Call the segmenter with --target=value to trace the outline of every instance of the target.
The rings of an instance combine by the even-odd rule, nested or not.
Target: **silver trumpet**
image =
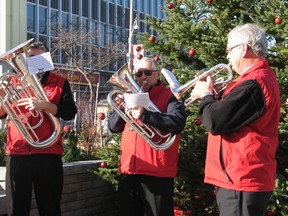
[[[204,72],[199,76],[194,79],[183,85],[180,84],[177,80],[173,73],[166,69],[162,69],[161,72],[169,84],[172,92],[176,98],[176,99],[180,101],[182,96],[192,87],[195,86],[196,82],[200,80],[204,79],[209,75],[211,75],[214,79],[214,93],[215,97],[219,96],[225,89],[230,82],[232,81],[233,77],[233,73],[231,68],[231,64],[225,64],[221,63],[217,65]],[[190,97],[184,101],[185,106],[188,106],[198,100],[192,97]],[[227,72],[226,77],[223,77],[223,74],[225,70]]]
[[[17,73],[6,73],[0,76],[0,83],[5,86],[0,96],[0,101],[3,108],[5,110],[9,117],[23,137],[31,146],[38,148],[47,148],[56,142],[61,134],[61,127],[58,119],[51,114],[43,111],[37,111],[23,112],[18,105],[18,99],[25,98],[35,97],[41,100],[49,101],[40,82],[36,76],[29,73],[27,66],[26,59],[28,56],[28,47],[33,39],[30,39],[0,56],[0,60],[8,63]],[[45,130],[45,128],[41,127],[45,116],[47,116],[54,128],[49,137],[45,139],[41,139],[39,135],[36,131]],[[32,126],[28,117],[29,115],[34,121]],[[12,79],[16,82],[11,82]]]
[[[176,135],[171,134],[162,132],[156,128],[150,125],[146,124],[140,124],[136,122],[129,112],[124,112],[118,107],[122,107],[126,108],[125,102],[117,106],[114,100],[118,94],[122,95],[125,93],[131,93],[135,94],[139,93],[143,93],[141,88],[134,79],[132,75],[130,74],[129,69],[127,64],[125,64],[108,80],[106,84],[111,84],[116,86],[121,89],[114,90],[109,93],[107,97],[108,104],[121,116],[124,121],[130,125],[133,130],[137,133],[153,148],[157,150],[165,150],[169,148],[174,142]],[[160,111],[151,100],[148,106],[144,108],[150,111],[156,112],[160,112]]]

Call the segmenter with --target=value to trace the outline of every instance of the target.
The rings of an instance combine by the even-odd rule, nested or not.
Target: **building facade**
[[[106,82],[127,60],[127,47],[129,34],[130,14],[130,0],[29,0],[25,1],[21,0],[4,0],[0,2],[0,26],[1,30],[0,41],[0,55],[21,43],[31,38],[35,40],[44,42],[50,50],[54,50],[53,63],[58,67],[69,73],[74,70],[73,59],[64,52],[61,48],[61,44],[55,44],[55,38],[61,38],[55,28],[60,28],[61,34],[74,35],[78,34],[89,35],[89,39],[83,39],[83,41],[77,41],[80,45],[77,49],[77,59],[85,59],[85,65],[78,63],[84,68],[93,72],[93,82],[98,82],[100,86],[104,86]],[[151,32],[148,25],[139,20],[146,20],[148,15],[164,19],[165,15],[160,8],[165,5],[165,0],[133,0],[133,16],[138,18],[138,32]],[[111,45],[117,46],[118,56],[112,63],[103,64],[103,59],[112,56]],[[0,72],[8,71],[6,66],[1,63]],[[84,49],[91,51],[89,51],[84,54]],[[98,50],[94,54],[91,50]],[[76,50],[70,50],[72,54]],[[77,80],[77,74],[73,77]],[[118,55],[122,52],[122,57]]]

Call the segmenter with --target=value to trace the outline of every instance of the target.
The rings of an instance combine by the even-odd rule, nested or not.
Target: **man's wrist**
[[[201,97],[202,98],[206,96],[211,95],[213,96],[214,95],[210,92],[206,92],[202,94]]]

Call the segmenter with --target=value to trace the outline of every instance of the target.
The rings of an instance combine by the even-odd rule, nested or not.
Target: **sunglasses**
[[[159,71],[157,70],[152,71],[150,70],[145,70],[143,71],[137,71],[135,74],[136,76],[140,78],[140,76],[141,78],[144,72],[145,76],[151,76],[153,72]]]

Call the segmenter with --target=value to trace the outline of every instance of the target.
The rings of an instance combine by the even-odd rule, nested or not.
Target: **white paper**
[[[122,94],[124,95],[124,100],[127,108],[133,108],[135,106],[145,107],[149,105],[150,99],[149,100],[149,95],[146,91],[146,93],[140,93],[136,94],[126,93]]]
[[[30,74],[33,74],[42,73],[46,71],[49,71],[54,70],[54,67],[50,53],[51,52],[47,52],[39,55],[36,55],[32,57],[28,57],[27,60],[28,69]]]
[[[180,84],[172,72],[167,69],[163,68],[162,70],[161,68],[161,72],[162,74],[165,78],[169,84],[171,89],[172,89],[176,88],[180,86]]]

